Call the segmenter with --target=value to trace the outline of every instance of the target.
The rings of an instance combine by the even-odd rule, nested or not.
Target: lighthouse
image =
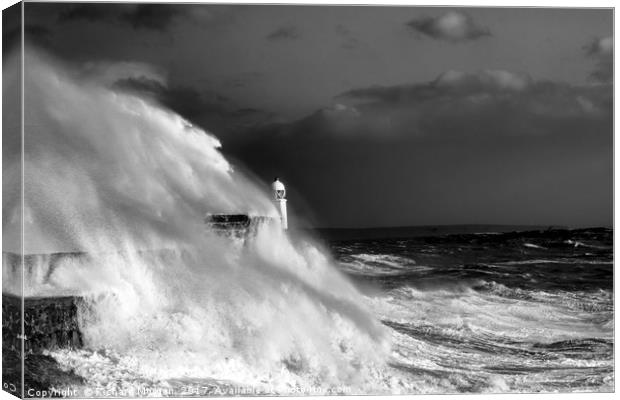
[[[281,225],[284,230],[288,229],[287,212],[287,205],[286,192],[284,184],[276,177],[275,177],[272,187],[274,195],[274,200],[279,211],[281,220]]]

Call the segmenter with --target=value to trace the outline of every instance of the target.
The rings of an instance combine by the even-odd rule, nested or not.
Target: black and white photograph
[[[502,6],[386,4],[284,4],[183,2],[68,2],[25,1],[2,7],[2,390],[20,398],[252,397],[279,396],[555,393],[614,393],[614,8],[610,6]]]

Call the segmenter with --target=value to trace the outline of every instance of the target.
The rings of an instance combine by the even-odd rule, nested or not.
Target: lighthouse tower
[[[285,230],[288,229],[287,212],[287,204],[285,185],[280,181],[277,176],[272,184],[272,187],[274,195],[275,202],[280,214],[282,228]]]

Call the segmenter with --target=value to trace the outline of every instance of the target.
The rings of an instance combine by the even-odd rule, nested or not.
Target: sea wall
[[[27,298],[23,299],[24,315],[24,354],[40,354],[44,349],[61,348],[82,348],[83,340],[79,327],[77,313],[79,304],[82,300],[78,297]],[[2,294],[2,323],[3,349],[19,352],[21,350],[22,324],[21,320],[22,301],[20,297],[8,294]]]

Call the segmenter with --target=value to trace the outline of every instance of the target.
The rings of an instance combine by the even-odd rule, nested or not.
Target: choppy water
[[[613,348],[613,286],[612,231],[607,229],[513,233],[452,235],[422,238],[331,242],[331,250],[341,270],[352,279],[362,294],[357,305],[382,323],[388,334],[390,347],[384,364],[364,365],[364,382],[335,370],[336,378],[327,385],[320,375],[308,382],[308,374],[334,362],[317,352],[315,361],[307,359],[309,354],[292,353],[280,361],[280,371],[265,375],[263,371],[248,369],[243,363],[252,334],[248,331],[221,354],[200,353],[186,343],[196,332],[179,332],[165,313],[157,316],[140,335],[157,333],[158,337],[146,337],[151,349],[131,350],[114,344],[101,346],[94,342],[82,349],[53,349],[30,364],[52,366],[44,374],[51,388],[73,388],[75,396],[137,396],[150,394],[179,396],[280,394],[325,394],[325,390],[341,390],[345,393],[475,393],[612,391],[614,383]],[[352,329],[351,336],[336,342],[344,360],[356,344],[356,331]],[[320,322],[313,328],[303,321],[305,335],[312,336],[315,330],[330,331]],[[205,335],[224,332],[225,326],[213,324]],[[91,323],[86,319],[83,326],[87,334]],[[135,337],[133,344],[140,346],[141,339]],[[153,332],[152,323],[162,328]],[[183,316],[177,312],[172,314],[177,319]],[[169,343],[174,335],[177,345]]]
[[[375,314],[390,330],[395,342],[389,365],[415,377],[415,389],[425,392],[479,392],[612,391],[614,379],[613,358],[613,232],[607,229],[495,234],[454,235],[427,238],[351,241],[333,242],[331,246],[344,271],[362,287]]]

